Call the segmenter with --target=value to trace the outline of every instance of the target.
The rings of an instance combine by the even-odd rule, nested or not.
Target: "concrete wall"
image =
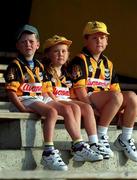
[[[71,50],[73,56],[80,50],[83,44],[82,35],[83,28],[87,21],[97,20],[105,22],[108,26],[108,30],[111,34],[109,41],[109,45],[105,53],[109,58],[113,60],[116,69],[119,74],[137,78],[137,25],[136,21],[137,17],[137,0],[100,0],[96,1],[90,0],[32,0],[32,7],[30,19],[30,23],[34,24],[40,30],[41,40],[42,45],[45,39],[55,34],[63,35],[72,40],[73,44]]]

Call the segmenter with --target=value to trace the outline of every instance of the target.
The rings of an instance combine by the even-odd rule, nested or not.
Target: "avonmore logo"
[[[70,95],[69,91],[61,90],[55,89],[54,92],[53,92],[55,96],[68,96],[69,98]]]
[[[21,90],[24,92],[36,92],[34,93],[42,92],[42,84],[40,83],[31,83],[33,84],[29,83],[25,83],[21,86]]]
[[[108,81],[101,80],[89,79],[87,83],[87,87],[92,87],[97,86],[105,88],[106,87],[110,84],[109,83]]]

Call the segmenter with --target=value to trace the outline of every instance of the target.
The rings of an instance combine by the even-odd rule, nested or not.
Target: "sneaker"
[[[42,156],[41,163],[45,168],[53,170],[60,170],[64,171],[68,170],[68,168],[66,164],[65,164],[60,156],[60,155],[59,151],[54,149],[55,150],[53,150],[47,155],[45,151],[43,152]]]
[[[123,141],[121,138],[121,134],[120,134],[114,143],[115,147],[116,145],[117,150],[122,151],[124,151],[125,155],[130,159],[136,162],[137,162],[137,151],[134,143],[134,139],[130,139],[126,141]]]
[[[102,144],[96,143],[92,143],[94,144],[90,144],[90,148],[97,153],[102,155],[103,157],[103,159],[109,159],[110,157],[108,153],[109,152],[105,152],[106,147],[105,149],[103,145],[102,147]]]
[[[95,161],[99,161],[103,159],[103,156],[102,155],[97,153],[91,149],[90,148],[89,144],[83,142],[78,150],[73,146],[72,147],[73,160],[78,161],[89,161],[93,162]]]
[[[110,147],[108,140],[108,136],[104,135],[103,136],[99,138],[99,143],[103,146],[104,150],[108,155],[109,153],[109,157],[113,157],[114,155],[114,154]]]

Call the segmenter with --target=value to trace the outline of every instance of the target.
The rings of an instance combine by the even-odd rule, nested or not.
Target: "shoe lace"
[[[104,152],[104,148],[101,143],[97,143],[96,146],[98,150]]]
[[[90,154],[93,153],[91,154],[96,154],[96,152],[90,148],[90,145],[86,143],[83,143],[82,147],[83,153],[87,155],[88,156],[92,155]]]
[[[108,142],[108,136],[107,135],[103,135],[100,140],[100,144],[104,144],[106,148],[110,148],[110,146]]]
[[[134,152],[135,150],[136,152],[136,148],[134,143],[134,139],[132,138],[128,140],[129,144]]]
[[[55,161],[56,158],[56,161],[60,163],[64,163],[61,157],[61,152],[60,154],[59,150],[55,149],[53,150],[52,150],[50,154]]]

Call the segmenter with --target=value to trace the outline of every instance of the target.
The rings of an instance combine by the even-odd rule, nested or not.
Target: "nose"
[[[25,46],[30,46],[30,42],[29,41],[25,41]]]
[[[59,52],[60,57],[63,53],[62,51],[59,51]]]
[[[98,44],[100,41],[101,43],[101,38],[99,36],[97,39]]]

